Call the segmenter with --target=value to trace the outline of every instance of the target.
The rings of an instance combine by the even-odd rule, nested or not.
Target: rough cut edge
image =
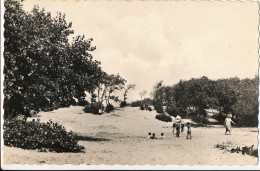
[[[0,20],[1,28],[0,26],[1,40],[0,54],[1,58],[1,73],[0,77],[1,81],[0,89],[1,89],[0,93],[1,97],[1,120],[0,118],[1,126],[1,169],[6,170],[37,170],[41,169],[48,170],[69,170],[76,169],[81,170],[88,169],[99,170],[97,169],[104,170],[108,170],[112,169],[116,170],[127,169],[143,169],[141,170],[149,169],[153,170],[162,169],[176,169],[183,170],[188,169],[193,170],[198,169],[205,170],[210,169],[233,170],[241,170],[245,169],[252,170],[260,168],[260,161],[258,156],[258,165],[248,165],[244,166],[240,165],[229,165],[231,166],[224,165],[220,166],[212,165],[117,165],[119,164],[111,165],[103,165],[105,164],[97,165],[87,165],[83,164],[77,165],[66,164],[62,165],[50,165],[46,164],[40,165],[35,164],[31,165],[27,164],[22,165],[18,164],[6,165],[3,162],[3,158],[4,152],[2,151],[3,147],[3,115],[4,111],[2,106],[3,104],[3,77],[4,79],[3,70],[4,62],[3,58],[4,44],[4,26],[3,28],[4,20],[4,6],[3,1],[0,2],[1,19]],[[192,1],[208,1],[212,2],[216,1],[229,2],[234,2],[238,1],[243,2],[258,2],[258,19],[260,14],[260,4],[259,0],[189,0]],[[260,154],[259,135],[260,127],[258,123],[258,154]],[[260,46],[260,23],[258,23],[258,30],[259,32],[258,43]],[[162,1],[186,1],[184,0],[159,0]],[[260,49],[258,49],[258,53],[259,57],[258,62],[260,65]],[[260,80],[260,67],[258,70],[258,76]],[[258,113],[258,120],[260,124],[260,117]],[[260,102],[260,95],[258,98],[258,102]],[[260,83],[258,89],[260,91]],[[258,109],[260,112],[260,104]],[[75,0],[79,2],[82,0]],[[83,0],[81,1],[87,1]],[[127,1],[129,0],[124,0]]]
[[[4,4],[2,0],[0,3],[0,10],[1,14],[0,25],[1,23],[0,30],[1,33],[0,38],[1,42],[0,51],[1,60],[0,65],[1,63],[1,73],[0,77],[1,81],[0,89],[1,89],[0,93],[1,97],[1,103],[0,101],[1,107],[1,112],[0,110],[1,116],[0,120],[1,126],[1,143],[0,141],[1,147],[1,169],[2,169],[6,168],[3,163],[3,158],[4,152],[2,151],[3,147],[3,117],[3,113],[4,111],[2,106],[3,106],[3,74],[4,59],[3,55],[4,47],[4,25],[3,27],[4,21],[3,22],[4,16]]]

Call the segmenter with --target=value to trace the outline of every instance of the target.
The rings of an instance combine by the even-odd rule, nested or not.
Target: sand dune
[[[26,150],[10,147],[4,147],[4,163],[7,164],[95,164],[130,164],[171,164],[192,165],[196,164],[219,165],[250,165],[257,164],[258,158],[238,153],[230,153],[226,151],[220,150],[214,147],[217,144],[225,143],[231,146],[253,145],[257,146],[258,142],[257,137],[258,133],[257,128],[233,128],[233,135],[224,135],[225,130],[222,126],[210,128],[192,128],[193,140],[186,140],[186,131],[179,138],[175,137],[172,133],[171,123],[163,122],[155,119],[156,112],[142,111],[137,108],[127,107],[123,109],[101,115],[95,115],[82,112],[83,107],[73,106],[72,107],[59,109],[51,112],[42,112],[38,115],[42,122],[46,122],[50,119],[63,125],[68,131],[71,130],[81,135],[93,137],[100,141],[79,141],[79,144],[84,145],[86,149],[86,153],[49,153],[37,152],[37,150]],[[160,133],[165,133],[165,139],[161,139],[151,140],[146,138],[148,132],[153,132],[159,137]]]

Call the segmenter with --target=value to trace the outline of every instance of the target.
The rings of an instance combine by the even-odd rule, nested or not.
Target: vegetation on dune
[[[139,93],[139,94],[141,98],[142,101],[142,98],[148,93],[146,92],[148,91],[144,90]]]
[[[59,13],[54,17],[48,12],[36,6],[29,12],[25,12],[22,8],[22,4],[17,1],[4,1],[5,10],[4,37],[5,38],[4,47],[4,116],[11,118],[21,114],[27,116],[40,111],[48,111],[62,107],[66,107],[73,105],[89,106],[89,103],[85,100],[86,92],[91,94],[91,103],[101,103],[106,102],[105,105],[110,105],[110,100],[119,101],[119,98],[112,95],[115,91],[123,89],[126,82],[119,74],[115,75],[110,75],[103,71],[100,65],[101,63],[93,58],[91,53],[96,47],[92,45],[93,38],[85,39],[85,36],[76,36],[69,42],[69,36],[73,36],[72,23],[66,21],[65,15]],[[124,101],[126,101],[128,91],[134,87],[131,83],[125,88]]]
[[[124,95],[124,100],[120,103],[120,107],[124,107],[130,105],[126,102],[127,98],[127,92],[128,94],[129,90],[133,90],[134,89],[136,85],[134,84],[128,84],[127,86],[123,87],[124,91],[123,97]]]
[[[163,114],[158,114],[154,117],[157,119],[165,122],[172,122],[172,118],[166,114],[162,113]]]
[[[152,99],[148,98],[146,98],[142,100],[133,101],[130,105],[130,106],[135,107],[139,107],[143,106],[148,105],[148,106],[153,104],[153,103]]]
[[[17,147],[25,149],[38,149],[43,152],[49,151],[58,152],[84,152],[85,147],[78,145],[78,141],[75,134],[71,132],[66,132],[65,128],[57,123],[50,121],[46,123],[40,123],[39,120],[34,120],[31,122],[26,122],[26,120],[19,120],[14,118],[10,120],[9,119],[5,120],[4,125],[4,135],[3,133],[4,141],[4,145],[13,147]]]
[[[84,109],[83,108],[84,112],[88,113],[97,114],[101,114],[99,110],[104,108],[104,106],[99,102],[93,102],[91,103],[86,105]]]
[[[171,86],[165,86],[162,81],[161,81],[155,85],[153,95],[154,93],[153,104],[155,109],[158,113],[162,113],[166,111],[169,114],[173,116],[177,116],[177,114],[184,118],[188,117],[205,124],[207,123],[206,118],[205,118],[207,114],[206,109],[216,109],[219,111],[219,115],[216,119],[223,121],[228,113],[233,113],[233,119],[238,126],[258,126],[258,79],[257,75],[254,79],[245,79],[233,78],[225,79],[211,80],[204,76],[200,78],[193,78],[187,81],[181,80],[178,84]]]
[[[225,150],[232,153],[239,153],[241,152],[244,156],[245,154],[250,155],[256,157],[258,157],[258,151],[257,147],[255,150],[254,145],[250,146],[245,146],[239,147],[241,146],[233,147],[233,148],[229,146],[231,145],[227,145],[223,143],[222,144],[218,144],[214,147],[221,149],[221,150]]]
[[[22,7],[22,2],[13,0],[15,1],[4,1],[5,12],[4,17],[4,39],[4,105],[3,103],[5,121],[4,126],[4,144],[8,146],[13,146],[28,149],[34,149],[45,148],[51,151],[62,152],[78,152],[82,151],[83,147],[77,145],[77,141],[72,132],[66,132],[65,128],[55,123],[51,123],[43,124],[38,121],[34,122],[27,122],[15,119],[19,114],[28,117],[40,111],[49,111],[63,107],[74,105],[86,106],[84,111],[96,114],[100,114],[100,110],[104,110],[103,101],[106,101],[106,113],[115,109],[109,100],[120,101],[113,93],[118,90],[122,90],[127,81],[119,75],[110,75],[103,71],[101,67],[101,63],[93,58],[91,54],[96,47],[92,45],[93,38],[86,39],[84,36],[74,36],[70,42],[69,37],[74,35],[71,22],[67,22],[65,16],[60,13],[53,17],[50,13],[36,6],[29,12],[25,12]],[[128,91],[134,87],[132,84],[125,88],[124,101],[126,102]],[[91,95],[91,103],[85,100],[87,92]]]
[[[43,9],[39,9],[36,5],[30,13],[23,12],[22,5],[16,1],[5,1],[5,13],[4,17],[5,21],[4,26],[5,29],[4,34],[5,39],[4,46],[4,58],[5,62],[4,71],[4,103],[5,117],[15,116],[19,114],[30,115],[30,111],[47,111],[68,106],[76,102],[74,98],[81,100],[85,97],[84,91],[92,91],[97,85],[97,80],[99,75],[103,73],[100,66],[100,62],[94,60],[90,53],[96,48],[91,45],[92,39],[86,39],[82,36],[76,36],[70,44],[68,37],[73,34],[73,30],[71,29],[72,23],[67,23],[65,16],[60,13],[54,17]]]

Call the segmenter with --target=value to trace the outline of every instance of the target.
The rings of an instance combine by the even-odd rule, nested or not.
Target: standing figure
[[[235,126],[235,123],[232,121],[231,116],[232,115],[228,114],[226,119],[225,120],[224,125],[226,128],[225,136],[229,131],[229,134],[231,134],[231,124],[232,122]]]
[[[177,125],[174,121],[172,126],[173,130],[173,135],[176,128]]]
[[[175,122],[180,122],[181,120],[181,118],[178,114],[175,119],[177,121]]]
[[[181,125],[180,122],[177,122],[176,127],[176,137],[179,137],[180,133],[180,129]]]
[[[184,126],[184,122],[185,121],[181,120],[181,133],[184,134],[184,128],[185,124]]]
[[[186,139],[192,139],[191,134],[191,123],[189,122],[188,121],[186,125],[187,127],[187,135]]]

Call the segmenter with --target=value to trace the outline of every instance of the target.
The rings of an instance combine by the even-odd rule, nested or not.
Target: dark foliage
[[[199,117],[194,117],[193,116],[192,121],[203,124],[209,124],[209,122],[207,118],[203,116]]]
[[[153,105],[157,113],[163,113],[164,112],[163,108],[163,104],[159,101],[154,101]]]
[[[82,99],[78,101],[77,105],[81,106],[85,106],[90,105],[90,101],[89,103],[87,100],[83,99],[82,101]]]
[[[256,157],[258,157],[258,149],[254,149],[254,147],[253,149],[254,145],[250,146],[243,146],[242,148],[239,146],[238,146],[235,148],[228,147],[227,145],[222,144],[218,144],[214,147],[219,148],[222,150],[225,150],[230,152],[233,153],[239,153],[241,152],[244,156],[245,154],[250,155]]]
[[[101,114],[99,112],[102,107],[103,109],[103,105],[99,102],[94,102],[96,103],[92,103],[85,106],[84,111],[84,112],[88,113],[97,114]]]
[[[153,101],[149,98],[146,98],[142,100],[138,100],[131,103],[130,106],[135,107],[139,107],[147,105],[152,105]]]
[[[122,101],[120,104],[120,107],[124,107],[129,105],[126,101]]]
[[[157,119],[165,122],[172,122],[172,118],[169,116],[165,114],[158,114],[154,117]]]
[[[140,108],[141,110],[145,110],[145,107],[144,106],[140,106]]]
[[[106,108],[106,112],[108,112],[108,113],[114,110],[115,109],[113,105],[112,104],[108,104]]]
[[[96,49],[91,45],[92,39],[85,39],[84,36],[75,36],[70,44],[68,37],[75,32],[71,29],[72,23],[66,21],[65,16],[60,13],[53,17],[50,13],[36,6],[29,12],[25,12],[22,8],[22,4],[18,1],[4,1],[5,10],[4,19],[5,19],[4,26],[4,86],[4,114],[5,118],[10,118],[21,114],[26,116],[30,116],[30,111],[48,111],[62,107],[67,107],[71,105],[75,105],[74,97],[79,100],[85,97],[85,91],[89,92],[95,89],[98,84],[99,76],[103,74],[99,62],[93,59],[91,52]]]
[[[211,80],[204,76],[200,78],[193,78],[189,80],[185,81],[181,80],[178,84],[171,86],[164,86],[161,81],[155,86],[153,94],[154,94],[153,104],[155,109],[156,109],[157,113],[161,113],[166,112],[173,116],[179,115],[183,118],[191,117],[201,123],[206,123],[206,120],[200,119],[205,117],[208,113],[204,110],[211,108],[216,109],[222,114],[215,118],[219,121],[223,123],[226,114],[232,113],[234,117],[233,118],[237,126],[258,126],[258,85],[259,81],[257,76],[252,79],[247,79],[231,78],[227,79]]]
[[[40,123],[39,120],[30,122],[27,122],[23,120],[11,119],[13,120],[5,120],[4,125],[4,145],[9,146],[18,147],[24,149],[41,149],[42,151],[46,151],[46,149],[50,151],[59,152],[84,152],[84,147],[77,144],[77,140],[74,133],[70,132],[66,132],[65,128],[57,123],[50,121],[46,123]]]

